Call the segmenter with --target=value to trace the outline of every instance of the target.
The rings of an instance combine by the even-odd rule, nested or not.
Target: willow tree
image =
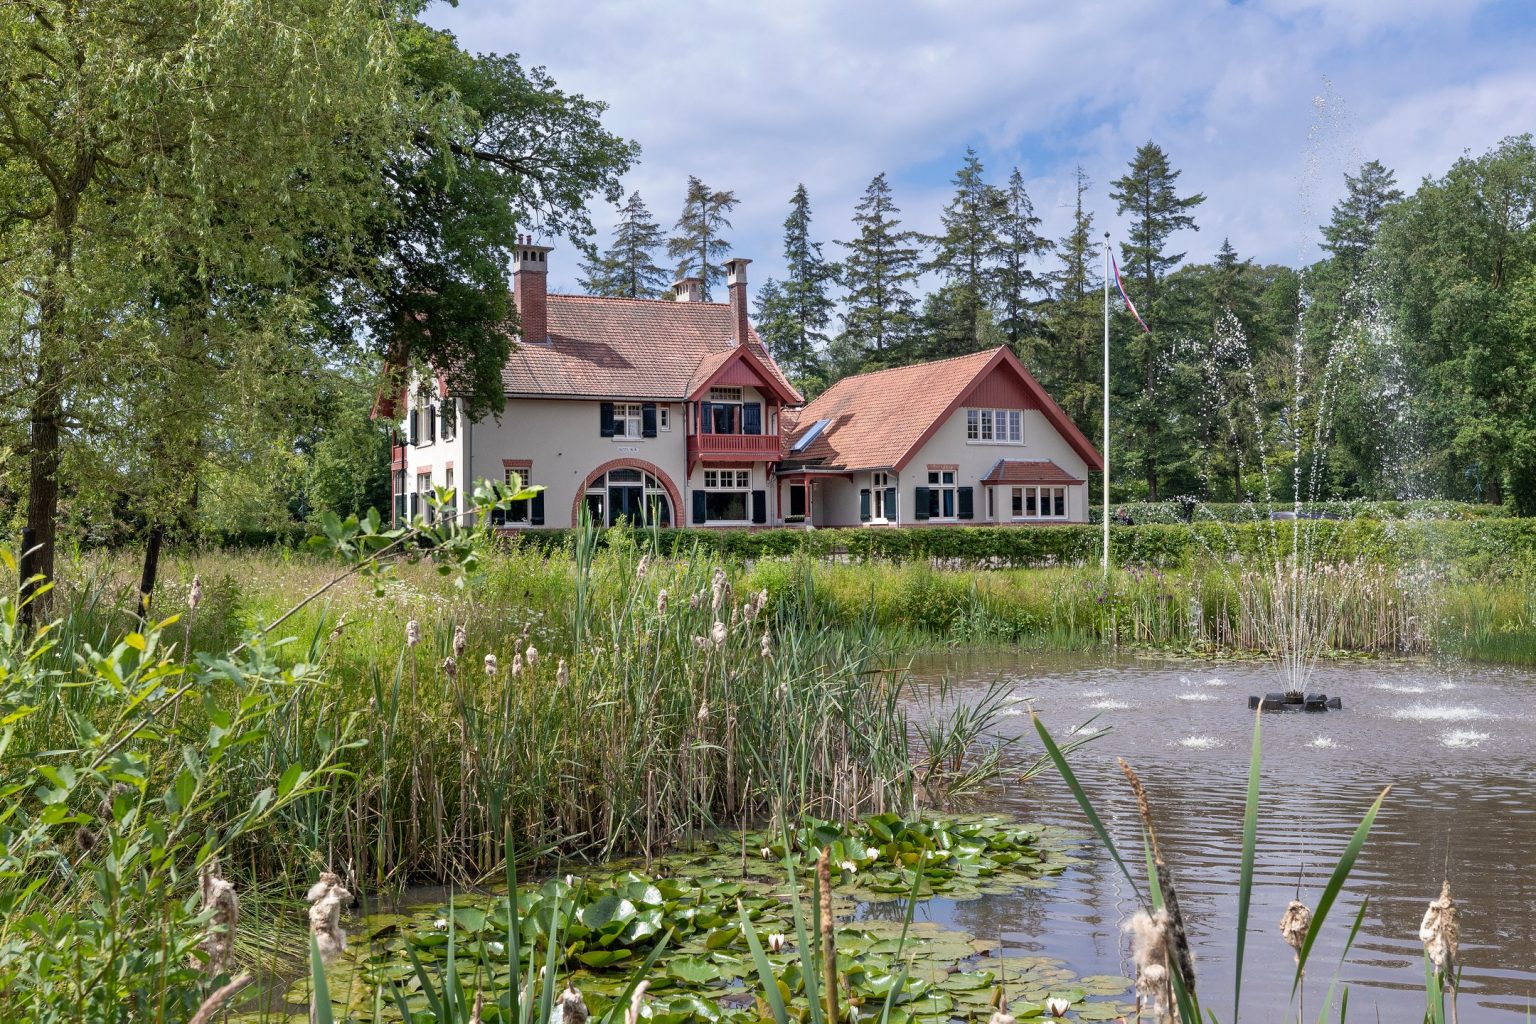
[[[344,241],[377,197],[377,177],[359,172],[396,146],[398,73],[392,26],[400,12],[362,0],[299,0],[277,7],[234,4],[190,5],[161,0],[106,4],[35,0],[0,8],[0,260],[5,288],[23,296],[3,342],[18,374],[6,401],[26,419],[22,445],[28,471],[22,579],[51,580],[54,572],[62,456],[93,405],[105,404],[117,381],[164,357],[163,333],[147,326],[189,295],[205,317],[219,313],[209,285],[236,281],[242,294],[283,289],[320,239]]]

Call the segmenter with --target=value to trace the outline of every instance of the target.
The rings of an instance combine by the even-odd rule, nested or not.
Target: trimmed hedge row
[[[1513,511],[1508,506],[1437,500],[1397,501],[1322,501],[1301,503],[1300,510],[1304,516],[1325,516],[1343,519],[1421,520],[1426,519],[1462,520],[1513,517]],[[1255,503],[1219,503],[1191,502],[1173,499],[1160,502],[1130,502],[1113,504],[1110,511],[1126,513],[1135,525],[1158,524],[1180,524],[1209,521],[1241,523],[1268,520],[1272,513],[1292,514],[1298,510],[1293,502]],[[1090,511],[1090,521],[1096,524],[1102,522],[1102,507],[1096,505]]]
[[[1317,557],[1332,562],[1363,560],[1397,564],[1449,565],[1468,576],[1507,575],[1536,565],[1536,519],[1491,518],[1462,521],[1366,519],[1260,523],[1120,526],[1111,527],[1111,555],[1117,566],[1184,566],[1203,558],[1246,559],[1290,552],[1297,540]],[[697,548],[723,558],[749,559],[802,554],[822,558],[843,557],[852,560],[933,561],[959,568],[1024,568],[1097,563],[1101,549],[1101,528],[1087,524],[1043,527],[953,527],[746,531],[683,529],[658,531],[662,550],[682,554]],[[522,533],[513,543],[558,549],[572,543],[572,531],[558,530]],[[646,532],[630,533],[643,542]]]

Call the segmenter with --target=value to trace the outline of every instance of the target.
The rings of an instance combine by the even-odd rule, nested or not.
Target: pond
[[[1305,993],[1309,1018],[1319,1011],[1361,899],[1370,898],[1362,929],[1338,979],[1350,987],[1350,1019],[1417,1020],[1422,1015],[1424,974],[1418,927],[1447,870],[1462,913],[1462,1018],[1482,1022],[1527,1021],[1536,991],[1536,672],[1388,661],[1323,664],[1310,688],[1343,698],[1343,711],[1266,714],[1257,867],[1243,990],[1243,1020],[1281,1022],[1290,991],[1294,960],[1276,925],[1301,876],[1302,899],[1312,906],[1358,821],[1384,785],[1393,786],[1361,857],[1312,954]],[[924,658],[916,666],[920,678],[956,680],[961,699],[978,696],[998,678],[1032,701],[1057,740],[1091,716],[1112,732],[1073,755],[1074,767],[1124,855],[1141,858],[1140,830],[1133,799],[1114,758],[1130,760],[1148,786],[1161,842],[1176,877],[1195,952],[1202,1003],[1230,1021],[1241,829],[1252,725],[1247,696],[1277,689],[1269,666],[1253,663],[1095,659],[1011,653]],[[1089,863],[1069,869],[1053,888],[966,902],[928,901],[919,914],[1026,951],[1049,952],[1080,974],[1129,974],[1121,927],[1137,906],[1110,857],[1093,843],[1076,852]],[[985,797],[982,807],[1027,820],[1087,828],[1077,804],[1053,770],[1038,779]],[[1041,750],[1026,713],[1016,708],[1000,732],[1023,737],[1014,760],[1030,760]]]

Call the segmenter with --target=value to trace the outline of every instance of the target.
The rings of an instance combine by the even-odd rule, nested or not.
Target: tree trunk
[[[165,531],[164,527],[158,523],[151,527],[147,540],[139,590],[138,614],[142,626],[148,623],[150,615],[152,599],[158,573],[158,567]]]
[[[50,331],[44,326],[41,331],[38,390],[30,416],[29,485],[24,545],[20,566],[23,604],[18,614],[23,627],[34,628],[48,617],[49,594],[38,592],[54,579],[58,497],[58,472],[62,415],[61,395],[62,375],[52,357]],[[45,311],[39,318],[45,322],[50,318]]]

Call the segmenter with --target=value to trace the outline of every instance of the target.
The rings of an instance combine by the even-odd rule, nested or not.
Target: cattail
[[[1439,898],[1430,902],[1420,928],[1419,935],[1427,954],[1438,972],[1443,975],[1453,969],[1459,945],[1459,913],[1450,893],[1449,881],[1445,880]]]
[[[565,659],[561,658],[558,663],[557,670],[557,687],[564,688],[569,684],[569,671]]]
[[[560,994],[557,1004],[560,1009],[562,1024],[586,1024],[589,1016],[589,1012],[582,995],[574,986],[568,983],[567,988]]]
[[[484,670],[487,677],[492,678],[496,677],[498,673],[498,662],[495,653],[487,653],[484,658]]]
[[[711,631],[711,640],[716,648],[723,646],[727,637],[727,627],[722,621],[716,620]]]
[[[462,658],[467,647],[467,636],[463,625],[456,625],[452,642],[452,647],[453,653],[456,658]]]
[[[351,893],[341,885],[339,877],[327,871],[309,891],[312,904],[308,913],[309,926],[323,963],[329,963],[345,949],[347,934],[340,926],[341,907],[351,900]]]
[[[665,616],[667,610],[668,600],[668,593],[665,587],[658,591],[656,606],[658,616]]]
[[[710,642],[708,638],[703,636],[696,636],[692,638],[694,645],[698,650],[703,651],[708,647]]]
[[[649,986],[648,980],[642,980],[636,987],[632,995],[630,1003],[625,1015],[625,1024],[638,1024],[645,994]]]
[[[1132,959],[1136,971],[1135,986],[1139,1001],[1148,1006],[1154,1016],[1169,983],[1169,950],[1171,926],[1170,916],[1164,907],[1152,913],[1138,911],[1125,926],[1132,936]]]
[[[218,859],[212,856],[204,867],[200,877],[201,885],[202,908],[205,912],[212,911],[208,934],[201,945],[208,956],[206,971],[211,978],[225,973],[234,944],[238,917],[238,900],[233,884],[221,876]]]
[[[696,716],[698,724],[702,727],[708,723],[710,713],[707,701],[706,699],[700,706]]]
[[[1001,1009],[994,1011],[989,1019],[988,1024],[1016,1024],[1016,1018]]]
[[[646,577],[650,564],[650,553],[645,553],[641,558],[636,567],[636,577],[637,581],[643,581]]]
[[[444,659],[441,667],[443,672],[451,679],[457,679],[457,663],[454,657],[450,655]]]
[[[524,667],[523,658],[521,653],[515,653],[513,659],[511,669],[511,675],[514,679],[521,676]]]
[[[328,639],[329,643],[334,643],[341,638],[348,623],[345,612],[340,617],[330,633]]]
[[[1300,952],[1305,943],[1312,919],[1312,911],[1301,901],[1293,899],[1288,905],[1279,923],[1279,929],[1285,942],[1293,949],[1298,965]]]
[[[187,602],[189,612],[195,614],[202,600],[202,588],[200,575],[194,574],[188,593]]]
[[[406,624],[405,630],[407,647],[412,649],[418,645],[421,639],[419,622],[414,619],[410,619]]]
[[[772,658],[772,649],[771,640],[769,635],[766,631],[761,635],[760,646],[760,656],[765,659]]]
[[[528,670],[532,671],[536,670],[539,657],[538,649],[534,645],[530,643],[526,651],[525,660],[525,664]]]

